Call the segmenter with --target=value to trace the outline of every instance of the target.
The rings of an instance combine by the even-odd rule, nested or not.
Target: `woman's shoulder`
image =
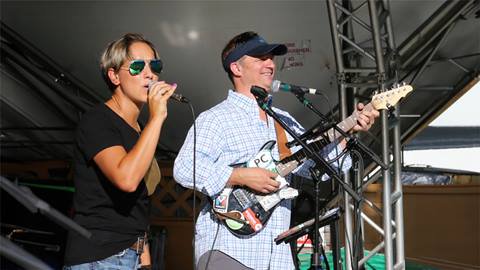
[[[79,127],[88,126],[95,123],[104,123],[106,124],[110,122],[109,118],[111,119],[109,110],[110,110],[104,103],[100,103],[95,105],[90,109],[87,111],[82,115],[78,125]]]

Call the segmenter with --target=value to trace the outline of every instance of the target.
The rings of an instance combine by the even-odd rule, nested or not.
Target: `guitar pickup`
[[[246,209],[248,208],[256,202],[256,199],[254,195],[250,193],[250,194],[244,190],[242,189],[236,189],[233,191],[233,195],[242,208],[240,209]]]
[[[259,203],[265,211],[269,211],[269,210],[277,205],[281,200],[286,199],[291,199],[297,197],[299,193],[298,190],[290,187],[285,187],[272,194],[264,195],[256,195],[256,197]]]
[[[298,190],[291,187],[286,187],[286,188],[279,190],[279,197],[282,199],[292,199],[298,196],[299,194]]]
[[[268,211],[279,203],[281,200],[280,195],[279,197],[278,192],[276,192],[271,194],[265,195],[256,195],[257,199],[259,203],[265,211]]]

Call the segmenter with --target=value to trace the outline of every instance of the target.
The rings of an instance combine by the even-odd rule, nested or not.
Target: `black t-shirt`
[[[148,216],[149,202],[145,184],[142,180],[136,191],[131,193],[121,191],[108,180],[94,162],[93,157],[105,148],[119,145],[124,147],[127,152],[131,150],[139,138],[139,134],[114,112],[104,104],[99,104],[84,115],[77,128],[74,158],[75,173],[74,178],[75,192],[73,201],[75,210],[74,221],[92,232],[92,238],[88,240],[73,232],[69,233],[66,249],[65,265],[72,265],[100,260],[113,255],[129,247],[136,241],[138,236],[142,236],[148,227]]]

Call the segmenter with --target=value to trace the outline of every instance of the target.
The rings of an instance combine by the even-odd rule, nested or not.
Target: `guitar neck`
[[[354,111],[350,116],[344,119],[344,120],[337,124],[337,127],[346,133],[347,132],[351,130],[357,123],[359,113],[358,111]],[[329,142],[333,142],[333,141],[342,137],[342,134],[333,128],[330,128],[325,134],[329,141]],[[363,111],[372,111],[373,107],[371,103],[369,103],[364,107]]]
[[[300,165],[307,157],[307,151],[303,148],[293,154],[285,158],[278,162],[276,166],[278,172],[281,176],[285,176],[288,174]],[[308,146],[314,150],[316,152],[320,151],[326,144],[324,140],[316,140],[316,141],[309,143]]]
[[[307,157],[307,151],[303,148],[293,154],[281,160],[277,165],[277,170],[281,176],[285,176],[299,166]],[[317,152],[323,148],[330,142],[332,142],[341,137],[342,137],[342,134],[333,128],[331,128],[321,137],[308,144],[310,148]],[[337,127],[346,132],[350,131],[357,123],[359,112],[355,111],[354,113],[345,119],[341,122],[337,124]],[[364,110],[370,111],[374,108],[371,103],[365,105]],[[323,138],[324,136],[328,141]]]
[[[384,91],[373,96],[371,102],[364,106],[363,111],[369,112],[373,110],[388,109],[389,107],[394,106],[400,99],[404,97],[413,90],[412,86],[404,84],[388,91]],[[301,149],[290,156],[279,161],[276,166],[277,170],[281,176],[285,176],[299,166],[307,156],[305,149]],[[332,128],[308,144],[314,151],[318,151],[328,144],[342,137],[342,135],[336,128]],[[356,109],[353,114],[337,124],[337,127],[345,133],[349,132],[357,123],[359,113]]]
[[[285,163],[294,160],[304,160],[307,156],[307,151],[303,148],[293,154],[281,160],[282,163]],[[307,145],[311,148],[316,152],[320,151],[325,145],[325,142],[322,140],[317,140],[315,141],[310,143]]]

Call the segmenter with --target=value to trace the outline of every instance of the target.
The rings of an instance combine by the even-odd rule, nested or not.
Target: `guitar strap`
[[[148,193],[148,196],[152,195],[154,192],[161,179],[161,172],[158,164],[155,157],[153,157],[152,162],[144,177],[144,179]]]
[[[276,121],[274,121],[275,128],[277,137],[277,142],[280,158],[280,160],[284,159],[292,154],[290,149],[286,146],[287,140],[285,129]]]

